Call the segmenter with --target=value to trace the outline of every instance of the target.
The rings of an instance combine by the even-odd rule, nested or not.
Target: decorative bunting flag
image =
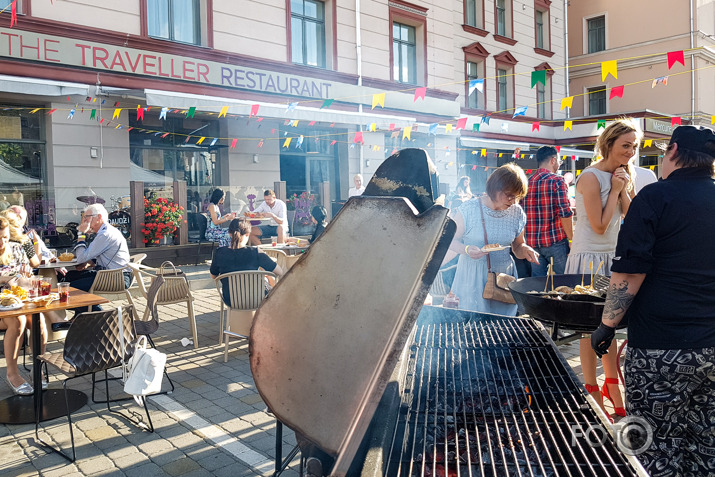
[[[374,132],[375,130],[376,132],[376,123],[371,123],[369,130],[370,131]]]
[[[299,123],[299,120],[294,120],[293,122],[292,120],[291,126],[293,127],[297,127]]]
[[[605,81],[609,74],[613,76],[613,77],[617,79],[617,60],[613,60],[609,61],[604,61],[601,65],[602,81]]]
[[[652,138],[647,140],[644,140],[643,148],[651,147],[653,142]]]
[[[330,144],[331,146],[336,144],[337,142],[337,140],[332,140]]]
[[[371,109],[373,109],[378,105],[384,108],[385,96],[386,93],[381,93],[377,94],[374,94],[372,98],[372,105]]]
[[[483,92],[484,80],[485,79],[472,79],[474,80],[470,80],[469,85],[468,94],[471,95],[474,91],[475,89],[479,91],[479,92]]]
[[[530,174],[534,171],[531,169],[527,169],[526,172],[528,174]]]
[[[238,139],[236,138],[234,138],[230,146],[231,149],[235,149],[237,144]]]
[[[104,123],[103,122],[105,121],[105,118],[101,118],[100,121],[100,125]]]
[[[410,140],[411,138],[411,132],[412,128],[408,126],[403,129],[403,133],[402,138],[403,140],[406,139]]]
[[[430,124],[428,132],[429,135],[435,135],[436,137],[437,131],[438,123],[434,123]]]
[[[293,137],[287,137],[284,142],[283,147],[284,148],[289,148],[292,138]]]
[[[508,131],[509,124],[505,122],[504,121],[501,125],[501,132],[503,133],[507,133]]]
[[[312,126],[315,125],[316,121],[310,121],[308,125],[308,126]]]
[[[562,110],[567,107],[570,108],[572,108],[573,98],[573,96],[568,96],[570,97],[563,98],[561,102],[561,105],[560,110]]]
[[[75,109],[71,109],[68,115],[67,119],[73,119],[76,110]]]
[[[159,117],[160,120],[164,119],[165,121],[168,110],[168,108],[166,107],[162,107]]]
[[[294,111],[298,104],[298,102],[293,102],[289,104],[286,110],[286,112]]]
[[[40,110],[42,108],[36,108],[31,111],[30,110],[30,114],[33,114]]]
[[[480,127],[480,123],[476,122],[473,125],[472,131],[475,132],[479,132]]]
[[[163,138],[166,138],[169,134],[168,132],[163,134],[159,137]]]
[[[568,129],[572,131],[573,131],[573,121],[568,120],[564,122],[564,131],[566,131]]]
[[[622,85],[623,86],[619,86],[611,88],[610,97],[609,95],[609,100],[615,98],[613,97],[618,97],[623,98],[624,86]]]
[[[230,106],[223,106],[220,111],[218,117],[218,118],[225,117],[227,114],[229,107]]]
[[[482,150],[481,148],[481,155],[482,157],[486,157],[487,155],[487,151],[484,147]]]
[[[186,114],[186,118],[193,118],[195,114],[196,108],[197,107],[190,107],[187,112]]]
[[[137,115],[136,120],[143,120],[144,118],[144,110],[141,105],[138,105],[137,108]]]
[[[333,104],[334,100],[335,99],[326,99],[321,106],[320,109],[327,108],[328,108]]]
[[[540,122],[533,122],[532,125],[532,133],[535,130],[540,132]]]
[[[514,113],[512,119],[513,119],[518,116],[525,116],[526,113],[528,109],[528,106],[524,106],[517,108]]]
[[[445,133],[450,133],[452,131],[453,127],[454,126],[450,123],[449,123],[445,125]]]
[[[257,146],[258,148],[262,148],[264,144],[264,139],[261,139],[258,144]]]
[[[56,107],[55,109],[52,109],[46,114],[50,115],[57,111]]]
[[[219,138],[214,138],[210,144],[209,146],[213,146],[217,143],[218,139]]]
[[[353,143],[363,143],[364,145],[363,132],[361,131],[357,131],[355,134],[353,141]]]
[[[671,120],[671,126],[677,125],[681,125],[681,118],[679,117],[672,117]]]
[[[655,170],[655,165],[651,165],[651,166],[648,167],[653,171]]]
[[[114,111],[112,118],[112,120],[113,120],[119,117],[121,112],[121,108],[116,108]]]
[[[533,71],[531,74],[531,88],[533,88],[537,85],[538,81],[542,83],[542,85],[546,86],[546,80],[547,76],[546,73],[547,73],[545,69],[543,70]]]
[[[415,94],[413,102],[416,102],[420,97],[423,101],[425,100],[426,92],[426,87],[415,88]]]
[[[677,61],[684,66],[684,53],[682,50],[680,51],[667,52],[667,57],[668,69],[670,70]]]
[[[561,146],[555,146],[555,149],[558,150],[556,151],[560,153],[561,149]]]
[[[597,121],[597,131],[602,128],[605,129],[606,125],[606,120],[605,120],[602,119]]]
[[[302,135],[300,135],[298,139],[296,144],[296,148],[300,148],[304,140],[304,136]]]
[[[481,123],[489,125],[490,121],[491,114],[484,114],[481,118]]]
[[[469,118],[465,117],[464,118],[460,118],[457,122],[456,128],[457,130],[462,129],[463,131],[466,127],[467,119]]]
[[[476,170],[477,168],[476,164],[475,166],[474,164],[472,167],[472,170]]]
[[[715,115],[712,115],[711,118],[711,125],[714,124],[715,124]]]
[[[653,79],[651,87],[654,88],[659,84],[664,84],[662,85],[667,86],[668,80],[668,76],[662,76],[664,77],[660,77]]]
[[[13,1],[11,5],[11,17],[10,28],[17,24],[17,0],[13,0]]]
[[[95,119],[96,115],[96,109],[92,109],[90,115],[90,120]],[[34,113],[36,110],[32,112]]]
[[[390,123],[388,127],[388,131],[393,131],[395,129],[395,125],[394,123]]]
[[[205,137],[200,137],[200,139],[195,143],[198,144],[202,144],[202,143],[205,139]]]

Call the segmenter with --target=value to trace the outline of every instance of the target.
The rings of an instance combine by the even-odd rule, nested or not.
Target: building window
[[[14,0],[0,0],[0,10],[2,10],[9,15],[12,12],[10,7]],[[16,4],[17,13],[20,14],[24,13],[24,9],[23,0],[17,0],[17,6]]]
[[[475,109],[485,109],[484,104],[484,89],[482,85],[482,91],[475,89],[469,94],[469,86],[472,80],[483,78],[483,62],[467,61],[466,64],[468,82],[467,83],[467,90],[468,96],[467,107]]]
[[[510,52],[506,51],[494,56],[496,67],[496,112],[510,112],[514,107],[514,68],[517,61]]]
[[[539,82],[536,86],[537,94],[537,114],[538,118],[547,119],[546,113],[547,109],[546,86]]]
[[[593,18],[587,20],[588,48],[588,53],[594,53],[606,50],[605,31],[605,16],[601,16]]]
[[[464,0],[465,16],[465,24],[473,27],[480,28],[484,28],[484,20],[483,15],[484,11],[483,0]]]
[[[508,101],[508,70],[499,68],[497,71],[498,78],[497,79],[497,101],[498,99],[497,110],[500,112],[502,112],[509,108]]]
[[[536,85],[537,117],[541,119],[551,119],[552,113],[552,77],[555,72],[548,63],[545,62],[535,67],[535,70],[546,70],[546,84],[542,84],[539,80]]]
[[[536,29],[536,48],[548,49],[545,46],[545,32],[544,21],[545,13],[536,9],[535,15]]]
[[[201,44],[202,40],[201,30],[202,20],[200,4],[200,0],[147,0],[147,32],[150,37],[197,45]]]
[[[506,25],[507,16],[506,13],[506,0],[496,0],[496,33],[503,36],[507,36]]]
[[[415,27],[403,24],[397,22],[393,22],[393,79],[398,82],[416,84],[417,74],[417,51]]]
[[[292,45],[292,59],[293,63],[324,68],[326,66],[325,27],[325,5],[322,1],[310,0],[291,0],[291,23]]]
[[[606,108],[607,101],[606,92],[606,86],[601,86],[597,87],[588,89],[589,107],[589,115],[593,116],[596,115],[602,115],[607,113]]]

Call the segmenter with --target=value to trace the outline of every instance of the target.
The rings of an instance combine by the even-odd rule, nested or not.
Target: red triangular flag
[[[336,144],[337,142],[337,140],[332,140],[330,144],[331,146]]]
[[[11,28],[15,25],[17,24],[17,0],[14,0],[11,5],[11,19],[10,26]]]
[[[421,88],[416,88],[415,91],[414,101],[415,103],[418,98],[420,98],[423,100],[425,99],[426,91],[427,87],[419,87]]]
[[[388,129],[389,131],[393,131],[395,129],[395,125],[396,124],[393,123],[389,124]]]
[[[476,170],[477,168],[477,166],[475,165],[473,165],[472,170]]]
[[[684,66],[684,53],[682,50],[680,51],[667,52],[667,57],[668,69],[671,69],[673,65],[677,62],[682,63],[680,64]]]
[[[527,174],[531,174],[533,170],[531,169],[527,169],[526,172]]]
[[[354,138],[353,143],[357,143],[359,142],[364,143],[363,136],[363,132],[361,131],[357,131],[355,134]]]
[[[237,143],[237,139],[234,138],[232,141],[232,142],[230,146],[231,149],[235,149]]]
[[[55,108],[56,109],[52,109],[46,114],[50,115],[54,113],[54,111],[55,113],[57,109]]]
[[[159,137],[163,138],[167,137],[169,134],[168,132],[163,134]]]
[[[312,126],[315,125],[316,121],[310,121],[308,125],[308,126]]]
[[[671,126],[678,125],[682,125],[680,117],[672,117],[671,120]]]
[[[561,147],[562,146],[555,146],[555,147],[558,153],[559,152],[560,154]]]
[[[143,120],[144,118],[144,109],[139,105],[138,104],[137,111],[137,115],[136,120]]]
[[[465,129],[466,127],[467,119],[469,118],[465,117],[464,118],[460,118],[457,122],[456,129]],[[413,132],[415,129],[417,128],[413,128]]]
[[[533,122],[532,125],[532,133],[535,130],[540,132],[540,122]]]
[[[623,85],[621,86],[613,87],[611,90],[609,100],[615,98],[613,97],[618,97],[623,98],[624,87]]]
[[[250,118],[257,115],[259,108],[260,105],[256,104],[255,104],[251,106],[251,110],[249,115],[249,119]]]

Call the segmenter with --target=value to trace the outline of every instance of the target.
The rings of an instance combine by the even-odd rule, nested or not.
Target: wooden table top
[[[22,315],[35,314],[49,311],[70,309],[102,304],[110,302],[109,300],[101,296],[96,295],[71,287],[70,290],[70,300],[66,303],[61,303],[59,300],[55,300],[45,307],[37,306],[33,303],[24,303],[24,306],[15,310],[4,311],[0,311],[0,319],[16,317]],[[52,289],[52,293],[57,293],[57,289]]]

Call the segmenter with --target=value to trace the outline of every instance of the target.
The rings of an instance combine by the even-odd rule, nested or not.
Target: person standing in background
[[[356,174],[353,179],[355,187],[349,189],[348,198],[361,195],[365,191],[365,187],[363,184],[363,176],[360,174]]]
[[[529,180],[528,193],[524,200],[524,208],[527,218],[525,239],[539,254],[539,262],[531,265],[531,276],[546,276],[549,263],[553,261],[553,274],[563,274],[570,249],[569,242],[573,236],[573,225],[572,221],[573,213],[570,206],[568,195],[568,188],[564,179],[556,174],[562,162],[555,147],[549,146],[542,146],[536,153],[538,168]]]

